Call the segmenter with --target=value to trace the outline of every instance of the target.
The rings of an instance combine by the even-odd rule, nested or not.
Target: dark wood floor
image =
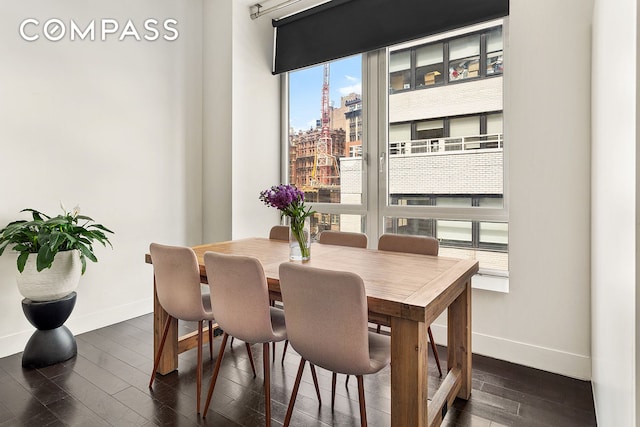
[[[22,369],[20,354],[0,359],[0,426],[151,426],[155,425],[172,426],[210,425],[221,426],[262,426],[264,422],[261,345],[252,345],[259,377],[254,379],[244,346],[238,340],[232,348],[227,348],[210,410],[205,420],[197,416],[195,401],[196,351],[192,350],[180,356],[179,371],[165,376],[159,376],[152,392],[147,388],[152,365],[152,316],[148,315],[77,336],[78,356],[64,363],[36,370]],[[480,356],[474,356],[472,397],[468,402],[457,400],[446,416],[444,426],[498,427],[503,426],[540,426],[583,427],[596,425],[590,383],[573,379]],[[358,397],[356,382],[352,379],[345,388],[343,376],[339,376],[338,396],[334,413],[330,408],[331,373],[318,369],[323,404],[318,404],[308,371],[300,389],[292,424],[298,426],[359,426]],[[284,365],[279,362],[283,345],[277,345],[276,363],[272,364],[272,424],[281,426],[300,358],[289,348]],[[386,368],[378,374],[365,377],[367,411],[370,426],[390,426],[390,369]],[[214,365],[205,350],[203,390],[205,396]],[[439,383],[435,366],[430,356],[429,375],[430,395]],[[446,349],[440,348],[441,355],[446,364]],[[214,357],[221,340],[215,339]],[[193,325],[180,325],[183,330],[192,329]]]

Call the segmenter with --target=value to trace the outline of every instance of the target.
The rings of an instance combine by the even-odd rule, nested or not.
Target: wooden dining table
[[[362,276],[366,289],[370,322],[390,326],[391,340],[391,426],[396,427],[423,426],[439,426],[455,398],[469,399],[471,391],[471,278],[478,270],[478,261],[471,260],[393,252],[329,245],[312,244],[311,249],[311,260],[302,263],[311,267],[352,272]],[[198,259],[202,283],[208,283],[203,254],[208,251],[257,257],[262,264],[267,279],[271,300],[281,300],[279,281],[279,264],[288,261],[289,243],[263,238],[250,238],[193,247]],[[429,402],[428,398],[428,383],[427,366],[428,352],[427,327],[447,308],[447,374]],[[179,338],[177,324],[174,320],[168,336],[158,370],[161,375],[177,369],[178,354],[195,346],[196,338],[194,333]],[[154,284],[154,357],[157,351],[167,314],[158,302]],[[145,262],[152,263],[151,257],[147,253]]]

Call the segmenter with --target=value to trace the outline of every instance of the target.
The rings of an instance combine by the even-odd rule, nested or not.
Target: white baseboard
[[[153,311],[153,306],[152,297],[134,302],[91,313],[91,314],[76,317],[72,314],[64,325],[75,335],[97,329],[149,313]],[[0,357],[3,357],[18,353],[23,351],[29,339],[35,330],[32,326],[27,329],[13,334],[0,337]]]
[[[474,353],[546,371],[582,380],[591,380],[591,357],[559,350],[506,339],[474,332],[472,336],[472,349]],[[433,323],[431,327],[436,343],[446,345],[447,338],[446,326]]]
[[[6,335],[0,338],[0,357],[4,357],[18,353],[23,351],[29,339],[33,333],[35,329],[31,329],[22,331],[9,335]]]
[[[78,317],[71,316],[65,324],[71,331],[75,335],[90,331],[120,322],[149,313],[153,312],[153,297],[106,309],[101,311]]]

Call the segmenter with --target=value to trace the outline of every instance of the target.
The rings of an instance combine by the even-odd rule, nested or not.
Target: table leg
[[[461,384],[457,397],[468,400],[471,393],[472,363],[471,338],[471,282],[469,278],[465,284],[465,289],[454,301],[448,308],[448,370],[456,368],[460,369]]]
[[[392,427],[421,426],[427,426],[428,392],[427,360],[428,356],[426,333],[426,326],[424,322],[417,322],[393,317],[391,321],[391,420]]]
[[[173,319],[169,328],[162,355],[158,367],[157,372],[163,375],[167,374],[177,369],[178,365],[178,327],[177,320]],[[161,306],[157,297],[156,285],[154,276],[154,360],[157,354],[162,336],[164,327],[168,314]]]

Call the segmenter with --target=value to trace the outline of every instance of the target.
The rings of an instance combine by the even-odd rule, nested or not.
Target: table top
[[[466,283],[478,270],[478,261],[470,260],[365,249],[313,243],[311,247],[311,260],[302,263],[311,267],[334,270],[350,271],[362,277],[366,289],[370,312],[431,323],[464,289]],[[244,239],[203,245],[193,247],[199,261],[201,275],[205,280],[206,274],[203,257],[205,252],[210,251],[231,254],[251,256],[258,258],[263,266],[271,292],[279,292],[279,265],[283,262],[288,262],[289,248],[288,242],[259,238]],[[146,262],[152,262],[148,254]]]

